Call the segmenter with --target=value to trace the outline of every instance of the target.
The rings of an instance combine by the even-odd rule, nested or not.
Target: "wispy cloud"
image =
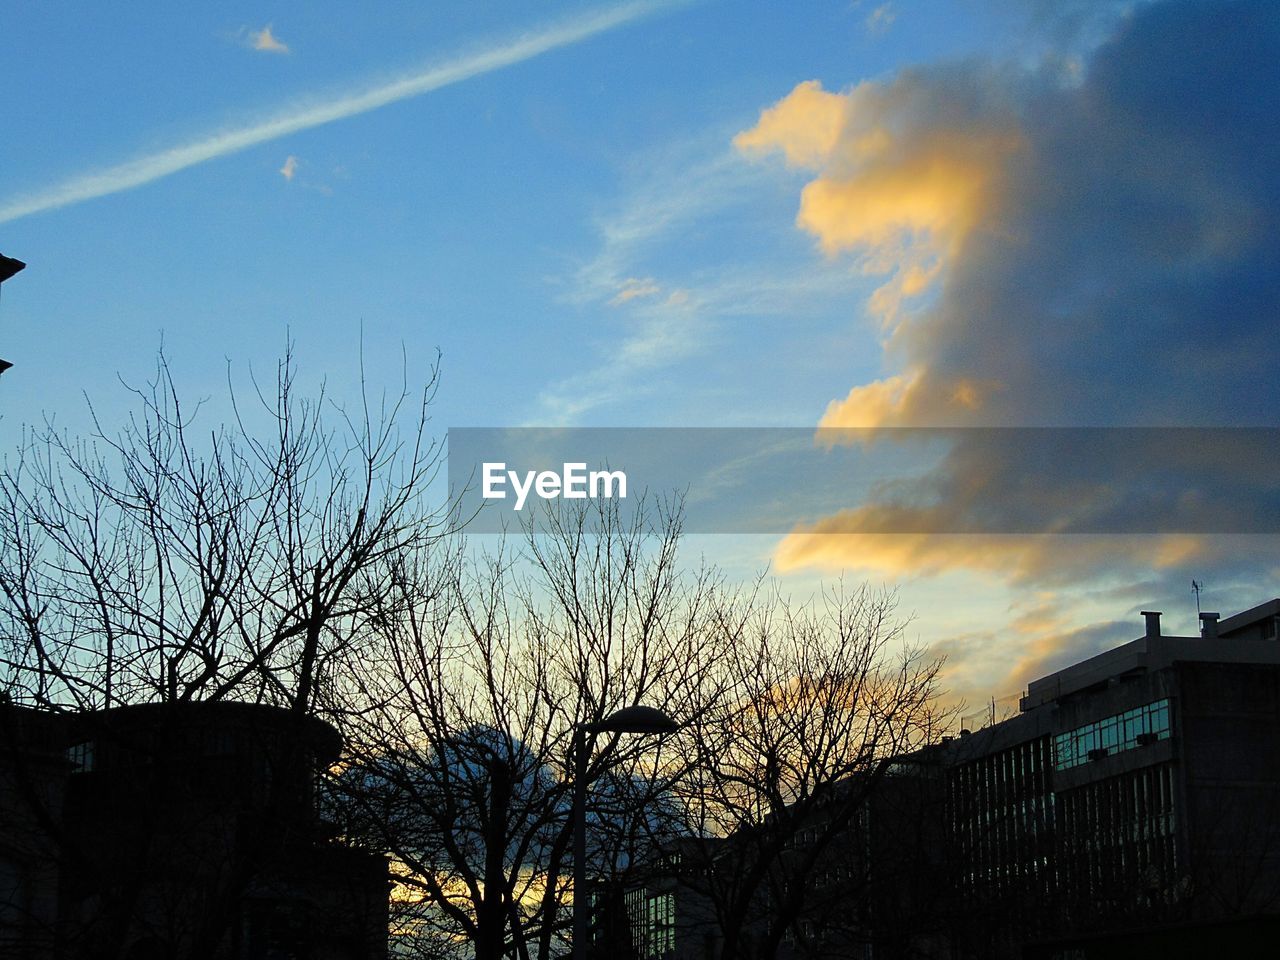
[[[592,363],[566,376],[558,376],[543,389],[531,425],[566,425],[578,422],[589,412],[677,389],[687,392],[689,382],[680,380],[679,366],[697,357],[716,357],[732,324],[736,336],[751,325],[784,318],[790,325],[816,302],[837,303],[847,299],[851,269],[835,261],[777,264],[771,242],[763,250],[735,248],[726,256],[700,260],[670,255],[672,249],[686,250],[687,237],[714,229],[735,238],[790,232],[790,213],[780,205],[776,224],[758,201],[771,176],[767,168],[747,162],[737,150],[726,147],[732,132],[727,128],[700,135],[695,141],[671,143],[648,152],[634,164],[642,174],[628,185],[617,206],[598,220],[599,245],[595,254],[570,273],[564,301],[593,313],[607,333]]]
[[[48,188],[0,202],[0,223],[138,187],[182,170],[298,132],[354,116],[513,65],[619,27],[673,5],[662,0],[613,6],[569,21],[378,84],[358,92],[288,108],[267,119],[228,129],[131,160],[72,178]]]
[[[247,31],[247,38],[249,46],[256,51],[281,54],[285,54],[290,52],[289,46],[280,40],[273,34],[272,25],[269,24],[259,31]]]
[[[630,277],[623,282],[619,291],[608,303],[614,307],[635,299],[655,296],[661,292],[661,288],[653,278],[646,278],[642,279]]]
[[[599,365],[553,383],[540,393],[538,411],[525,425],[570,425],[591,410],[617,402],[622,397],[635,397],[671,389],[665,378],[668,367],[688,357],[703,346],[706,333],[701,304],[690,301],[686,292],[678,291],[661,302],[641,311],[634,317],[631,332],[611,347],[607,358]]]
[[[653,155],[646,158],[644,179],[633,185],[619,208],[599,221],[600,247],[594,257],[574,271],[565,300],[587,308],[604,305],[621,310],[627,321],[616,329],[620,335],[595,365],[552,381],[540,394],[538,410],[530,424],[570,425],[591,410],[664,387],[659,378],[671,367],[705,346],[708,304],[691,294],[686,283],[647,273],[647,256],[677,229],[724,209],[740,191],[742,177],[751,175],[750,167],[723,146],[724,136],[706,138],[714,145],[708,154],[704,143],[675,149],[676,157]]]
[[[897,14],[890,3],[885,3],[878,6],[869,13],[865,21],[865,26],[868,32],[873,35],[881,35],[888,31],[896,19]]]
[[[297,157],[289,154],[279,172],[286,181],[292,181],[296,173],[298,165]]]
[[[745,186],[758,183],[763,179],[734,152],[723,147],[727,136],[715,131],[695,144],[682,144],[646,155],[645,174],[630,186],[621,207],[598,222],[601,243],[597,254],[576,270],[569,299],[582,304],[608,301],[637,283],[660,288],[662,284],[648,272],[637,272],[654,250],[664,248],[672,233],[717,213],[743,198]]]

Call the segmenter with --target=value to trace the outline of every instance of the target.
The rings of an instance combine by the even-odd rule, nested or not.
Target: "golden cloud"
[[[972,415],[982,410],[990,397],[1004,389],[1004,384],[999,380],[964,377],[949,378],[929,373],[921,366],[907,372],[853,387],[844,398],[830,402],[819,423],[819,428],[840,429],[864,429],[925,424],[936,427],[965,426],[972,422]]]
[[[824,91],[819,81],[801,82],[788,96],[774,106],[763,111],[755,127],[736,136],[733,143],[741,151],[763,153],[781,149],[789,166],[804,168],[819,168],[823,166],[837,145],[845,120],[846,97]]]
[[[868,313],[879,320],[890,351],[896,341],[927,336],[927,331],[906,331],[924,315],[913,304],[944,284],[971,236],[999,219],[1010,164],[1023,152],[1026,142],[1014,113],[998,102],[959,108],[946,100],[952,93],[907,72],[890,84],[863,83],[841,94],[824,91],[819,83],[808,80],[761,114],[758,123],[733,141],[740,150],[752,153],[782,152],[789,166],[815,170],[816,176],[802,190],[796,224],[814,237],[828,257],[847,252],[859,257],[866,273],[887,276],[867,302]],[[810,566],[840,571],[851,567],[886,576],[919,575],[966,567],[1006,579],[1038,579],[1061,567],[1061,545],[1050,539],[1018,536],[938,535],[939,517],[928,511],[881,504],[844,511],[788,536],[777,547],[773,559],[782,573]],[[988,400],[1006,388],[995,378],[945,373],[909,347],[903,370],[853,387],[845,397],[831,401],[821,419],[821,428],[869,428],[895,426],[956,426],[979,423]],[[1114,558],[1113,546],[1075,544],[1071,549],[1085,564],[1096,551]],[[914,526],[919,534],[876,533],[881,529],[910,530]]]
[[[746,153],[782,152],[789,166],[815,170],[818,175],[802,191],[796,225],[815,236],[827,256],[850,250],[862,256],[865,270],[890,277],[874,294],[868,307],[891,332],[901,322],[903,302],[924,293],[943,276],[947,263],[955,257],[966,237],[996,204],[1006,162],[1022,148],[1023,139],[1014,122],[997,113],[976,124],[964,117],[952,127],[901,121],[917,91],[908,83],[886,86],[867,82],[842,95],[824,91],[818,81],[806,81],[761,115],[755,127],[736,136],[734,144]]]
[[[832,398],[821,418],[822,428],[1037,426],[1273,422],[1272,398],[1256,389],[1257,378],[1226,373],[1263,370],[1271,358],[1265,318],[1275,314],[1276,285],[1257,265],[1274,260],[1274,244],[1252,229],[1256,212],[1274,209],[1274,190],[1256,177],[1257,157],[1271,157],[1276,141],[1260,135],[1255,108],[1274,95],[1273,42],[1237,43],[1262,34],[1263,5],[1240,7],[1230,19],[1175,4],[1151,4],[1117,24],[1113,38],[1076,69],[1026,68],[974,60],[902,70],[892,78],[830,93],[814,80],[799,84],[734,140],[743,153],[782,155],[789,166],[813,172],[799,196],[796,223],[828,257],[847,256],[882,282],[865,303],[865,315],[881,324],[884,370]],[[1096,530],[1141,529],[1143,490],[1168,498],[1171,512],[1182,508],[1149,465],[1167,461],[1164,452],[1084,463],[1032,457],[1015,443],[998,450],[957,438],[957,450],[926,476],[881,482],[866,501],[789,535],[775,551],[778,568],[856,569],[895,576],[970,569],[1009,582],[1090,582],[1243,561],[1221,549],[1224,537],[1085,535]],[[1175,68],[1188,57],[1204,60],[1209,92],[1225,106],[1215,114],[1188,100]],[[1019,502],[1047,519],[1042,536],[948,532],[1025,529],[1010,514]],[[1210,468],[1195,468],[1186,489],[1222,482]],[[1250,501],[1242,497],[1223,530],[1248,517]],[[1246,553],[1257,570],[1266,553],[1251,547]],[[1223,42],[1205,47],[1207,27]]]
[[[933,575],[956,569],[975,571],[1012,583],[1064,583],[1117,563],[1128,563],[1143,569],[1168,570],[1194,561],[1208,563],[1221,559],[1221,544],[1209,538],[1189,535],[1108,535],[1030,534],[874,533],[874,523],[887,524],[884,507],[846,510],[789,534],[776,546],[772,561],[781,573],[810,567],[838,571],[852,568],[888,578]],[[901,530],[902,516],[892,518]],[[928,525],[922,516],[921,527]]]

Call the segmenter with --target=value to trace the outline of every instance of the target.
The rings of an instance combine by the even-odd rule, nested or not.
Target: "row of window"
[[[675,899],[673,893],[663,893],[651,896],[644,888],[627,892],[625,902],[631,929],[632,943],[640,960],[655,960],[675,950]]]
[[[1168,699],[1163,699],[1084,725],[1055,737],[1055,765],[1058,770],[1069,769],[1103,757],[1169,738],[1171,733],[1170,703]]]
[[[1050,741],[1045,737],[1019,744],[997,754],[986,756],[956,768],[948,779],[953,798],[967,810],[994,810],[1002,808],[1029,797],[1046,793],[1048,786],[1045,770],[1052,762]]]
[[[952,834],[960,843],[968,870],[965,880],[970,887],[1022,887],[1031,878],[1039,877],[1052,843],[1053,795],[1049,790],[1047,770],[1052,767],[1052,744],[1049,737],[1042,737],[978,759],[957,768],[949,778],[949,815]]]
[[[1175,839],[1176,827],[1175,777],[1172,765],[1163,764],[1095,782],[1059,795],[1062,837],[1059,861],[1060,882],[1067,897],[1076,904],[1093,904],[1095,909],[1116,908],[1165,890],[1175,881],[1180,869]]]
[[[951,828],[960,847],[964,868],[961,883],[972,890],[1000,891],[1059,890],[1075,908],[1092,901],[1098,909],[1138,905],[1145,898],[1166,895],[1177,873],[1175,776],[1173,766],[1168,763],[1140,769],[1041,798],[1033,798],[1006,809],[1004,820],[953,817]]]

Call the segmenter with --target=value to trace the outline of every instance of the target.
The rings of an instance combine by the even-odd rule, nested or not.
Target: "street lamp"
[[[0,282],[1,284],[26,267],[26,263],[15,258],[11,258],[0,254]],[[11,368],[13,364],[0,358],[0,374]]]
[[[575,729],[573,805],[572,814],[574,819],[573,858],[573,960],[586,960],[589,925],[588,907],[585,901],[586,817],[587,734],[594,732],[625,733],[648,735],[668,733],[678,729],[679,725],[660,710],[642,705],[634,705],[618,710],[601,721],[578,724]]]

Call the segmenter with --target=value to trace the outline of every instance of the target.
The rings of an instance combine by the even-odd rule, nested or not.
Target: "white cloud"
[[[206,136],[128,161],[71,178],[46,189],[0,202],[0,223],[135,188],[180,171],[287,135],[351,117],[507,67],[557,49],[577,43],[654,13],[672,4],[658,0],[644,0],[607,8],[483,50],[351,93],[290,107],[269,118]]]
[[[290,52],[289,46],[277,38],[272,31],[272,25],[268,24],[263,29],[256,31],[248,31],[247,39],[252,49],[262,52],[285,54]]]
[[[881,35],[888,31],[898,16],[890,3],[885,3],[878,6],[869,13],[865,21],[865,26],[868,32],[873,35]]]
[[[289,154],[279,172],[286,181],[292,181],[297,170],[298,165],[298,161],[297,157]]]
[[[608,303],[612,306],[619,306],[630,301],[655,296],[661,292],[661,287],[651,278],[638,278],[630,277],[623,282],[618,292]]]
[[[605,328],[613,334],[590,365],[546,384],[531,425],[564,425],[579,421],[586,413],[671,389],[672,369],[694,357],[714,355],[729,325],[770,316],[790,321],[807,305],[821,301],[840,302],[847,298],[851,268],[834,261],[781,266],[757,255],[744,262],[732,257],[722,262],[693,257],[689,240],[714,224],[718,229],[754,233],[767,229],[760,221],[759,194],[773,175],[726,146],[731,137],[727,129],[648,152],[634,164],[640,174],[614,209],[597,222],[600,244],[594,255],[572,273],[564,301],[587,310],[609,307]],[[785,219],[774,224],[781,237],[791,232],[790,217],[780,209]],[[725,227],[740,217],[748,217],[753,227]],[[671,263],[671,250],[681,250],[682,267]]]
[[[657,379],[663,368],[689,356],[700,344],[702,325],[695,304],[685,303],[655,305],[646,310],[631,333],[609,352],[608,359],[598,366],[554,383],[539,395],[539,412],[528,422],[530,426],[560,426],[572,423],[591,410],[667,387]]]

